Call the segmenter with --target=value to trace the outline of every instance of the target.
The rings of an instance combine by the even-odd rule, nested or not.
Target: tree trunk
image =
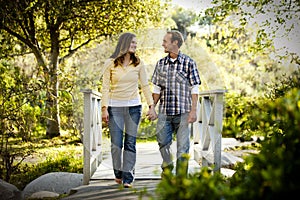
[[[58,40],[59,36],[59,32],[55,29],[51,29],[51,35],[50,33],[51,41],[51,48],[49,72],[49,80],[47,90],[47,102],[46,106],[48,119],[47,117],[47,125],[46,136],[50,137],[51,138],[58,136],[60,136],[60,127],[59,106],[59,97],[58,93],[59,89],[58,70],[59,45],[59,41]]]
[[[58,92],[57,84],[51,83],[50,82],[51,89],[50,87],[50,91],[47,91],[47,100],[46,104],[47,114],[47,125],[46,136],[50,138],[57,137],[55,136],[60,136],[60,120],[59,113],[58,96]],[[55,77],[51,77],[52,79]]]

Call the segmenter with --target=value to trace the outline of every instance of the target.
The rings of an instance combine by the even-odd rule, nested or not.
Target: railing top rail
[[[216,89],[218,90],[213,90],[203,91],[199,92],[199,96],[203,96],[215,94],[222,94],[227,92],[227,90],[223,89]]]
[[[90,93],[97,96],[101,97],[102,96],[101,93],[98,92],[98,91],[90,89],[81,89],[80,92],[85,93]]]

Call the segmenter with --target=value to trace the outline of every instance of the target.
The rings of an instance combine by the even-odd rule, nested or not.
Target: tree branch
[[[70,57],[77,51],[84,46],[90,43],[93,39],[88,39],[88,40],[84,42],[75,48],[73,49],[69,48],[69,53],[61,58],[59,59],[59,63],[63,62],[64,60]]]

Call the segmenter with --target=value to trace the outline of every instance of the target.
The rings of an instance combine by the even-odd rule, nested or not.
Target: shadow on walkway
[[[62,200],[92,200],[113,199],[124,200],[151,199],[156,199],[155,194],[156,187],[160,180],[135,180],[133,188],[124,188],[120,185],[118,185],[112,180],[103,180],[91,181],[89,185],[85,186],[82,186],[77,189],[75,188],[71,191],[71,195],[68,197],[62,198]]]

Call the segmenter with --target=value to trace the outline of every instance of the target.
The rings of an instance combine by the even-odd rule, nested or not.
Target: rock
[[[0,179],[0,195],[1,199],[10,200],[23,200],[24,198],[22,192],[15,186]]]
[[[59,197],[59,194],[53,192],[45,191],[41,191],[34,193],[29,197],[27,198],[28,200],[31,199],[37,199],[50,198]]]
[[[24,197],[26,198],[30,196],[34,193],[42,191],[47,191],[56,193],[61,194],[68,194],[71,189],[75,187],[81,186],[83,183],[83,174],[72,173],[64,172],[53,172],[41,176],[38,178],[34,180],[27,185],[26,186],[23,191]]]

